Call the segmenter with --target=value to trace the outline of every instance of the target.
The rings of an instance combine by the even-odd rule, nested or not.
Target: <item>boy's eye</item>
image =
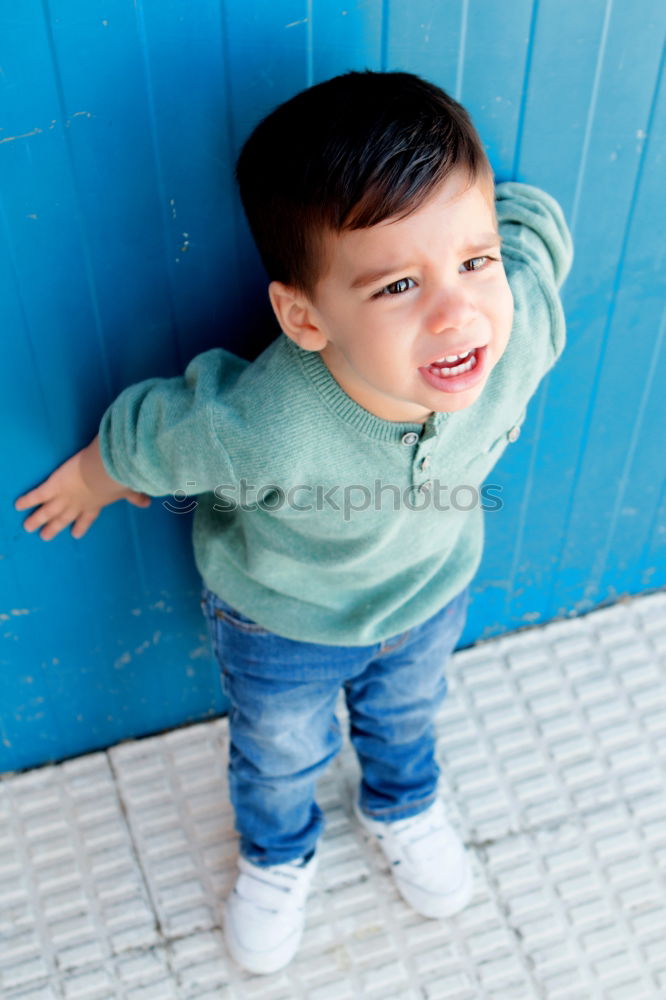
[[[376,298],[388,295],[398,295],[403,293],[416,286],[416,284],[412,278],[402,278],[386,286],[372,296]]]
[[[409,291],[412,287],[416,287],[416,282],[411,278],[402,278],[386,286],[377,292],[373,294],[372,298],[376,299],[382,297],[399,295]],[[485,255],[469,259],[462,265],[468,270],[474,272],[485,270],[492,260],[497,262],[498,258]],[[472,265],[469,270],[466,265]]]
[[[489,262],[498,259],[488,256],[482,256],[478,257],[472,258],[464,262],[465,265],[469,264],[473,264],[480,261],[482,262],[487,261]],[[475,271],[484,270],[484,265],[470,267],[470,270]]]

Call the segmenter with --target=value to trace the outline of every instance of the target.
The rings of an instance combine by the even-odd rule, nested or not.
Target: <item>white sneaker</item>
[[[392,873],[402,897],[421,915],[434,918],[451,916],[468,904],[473,892],[473,875],[468,856],[460,839],[446,818],[444,805],[438,798],[427,810],[415,816],[392,822],[380,822],[363,813],[358,803],[354,804],[355,813],[364,829],[374,836],[391,866]]]
[[[241,856],[238,863],[239,875],[235,886],[224,905],[223,926],[226,945],[233,958],[248,971],[264,974],[274,972],[288,964],[297,950],[301,940],[305,918],[305,902],[318,862],[316,853],[305,865],[302,859],[274,866],[257,866]]]

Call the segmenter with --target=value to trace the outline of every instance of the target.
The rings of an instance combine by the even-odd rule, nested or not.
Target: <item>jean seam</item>
[[[413,801],[400,806],[390,807],[386,809],[378,810],[372,810],[362,807],[363,814],[379,819],[392,816],[414,806],[418,806],[425,803],[424,807],[412,815],[416,815],[420,812],[424,811],[437,799],[437,793],[433,792],[428,796],[423,799]]]
[[[382,655],[393,652],[405,644],[408,640],[411,634],[412,630],[408,629],[395,643],[391,644],[383,643],[380,647],[377,655]]]
[[[216,607],[213,612],[215,617],[219,620],[223,621],[240,631],[255,635],[268,635],[272,634],[268,630],[256,623],[248,622],[244,622],[237,619],[223,609]]]

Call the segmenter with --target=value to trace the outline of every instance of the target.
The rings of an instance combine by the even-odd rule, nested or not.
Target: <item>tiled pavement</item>
[[[398,896],[382,854],[364,840],[351,812],[359,768],[348,740],[318,787],[327,823],[301,951],[289,968],[268,977],[243,973],[227,955],[220,931],[220,903],[233,884],[237,843],[226,792],[227,724],[223,718],[0,780],[0,995],[3,1000],[232,1000],[352,1000],[657,1000],[666,995],[666,595],[661,591],[576,618],[498,638],[455,654],[447,668],[449,695],[438,719],[443,797],[472,854],[477,887],[471,905],[451,921],[420,918]]]

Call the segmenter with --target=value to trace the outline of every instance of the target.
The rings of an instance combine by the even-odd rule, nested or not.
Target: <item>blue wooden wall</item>
[[[542,186],[560,200],[574,235],[576,260],[563,294],[569,329],[569,348],[531,403],[522,436],[504,455],[492,478],[503,486],[504,510],[486,516],[487,542],[463,643],[589,609],[619,596],[665,586],[666,564],[664,282],[664,111],[663,46],[666,6],[656,0],[506,0],[365,0],[40,0],[0,0],[0,320],[4,350],[0,376],[4,454],[0,511],[2,660],[0,672],[0,770],[26,767],[219,713],[224,707],[199,605],[200,584],[190,554],[191,503],[174,513],[155,500],[146,512],[122,503],[106,509],[84,539],[76,542],[66,530],[50,543],[25,532],[12,502],[94,437],[102,411],[124,386],[148,377],[181,373],[191,356],[218,343],[251,358],[270,340],[265,282],[236,198],[231,169],[242,140],[261,115],[303,87],[352,68],[408,69],[436,81],[469,107],[499,179],[516,179]]]

